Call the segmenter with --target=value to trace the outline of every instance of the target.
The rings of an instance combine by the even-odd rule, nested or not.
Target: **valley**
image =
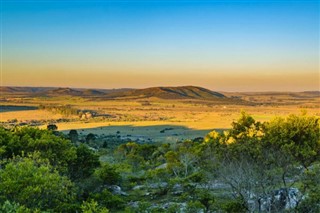
[[[245,111],[261,122],[268,121],[277,116],[286,116],[290,114],[297,114],[305,110],[311,115],[319,116],[320,99],[319,92],[282,92],[270,92],[260,93],[256,92],[246,93],[215,92],[199,87],[188,86],[184,87],[158,87],[142,89],[121,89],[107,90],[60,88],[25,88],[1,87],[2,96],[0,110],[0,122],[7,126],[22,125],[30,125],[45,129],[49,123],[57,125],[59,131],[66,133],[74,128],[83,136],[92,133],[102,139],[110,135],[118,135],[123,139],[144,142],[173,142],[205,136],[210,131],[230,128],[233,121],[237,120],[241,111]],[[169,131],[160,132],[166,128],[173,128]]]

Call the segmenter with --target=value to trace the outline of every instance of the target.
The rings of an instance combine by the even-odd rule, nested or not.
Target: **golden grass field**
[[[215,104],[215,102],[194,100],[164,100],[155,98],[139,100],[99,100],[87,99],[79,97],[53,97],[49,98],[19,98],[10,100],[4,103],[6,105],[18,105],[37,106],[41,104],[64,105],[72,105],[73,108],[96,111],[100,115],[107,115],[107,118],[98,117],[91,119],[82,120],[75,116],[69,116],[70,121],[56,123],[58,130],[66,132],[72,129],[77,129],[84,135],[90,132],[99,135],[105,135],[114,134],[119,130],[122,136],[139,137],[152,137],[157,139],[154,141],[169,141],[173,138],[182,139],[193,138],[203,136],[208,132],[214,129],[226,129],[231,127],[231,123],[239,117],[242,110],[250,114],[258,121],[267,121],[277,116],[286,116],[293,113],[297,114],[303,110],[307,110],[308,114],[313,115],[320,116],[318,103],[318,99],[305,101],[301,103],[293,104],[286,104],[285,102],[280,104],[267,104],[251,105]],[[40,120],[44,121],[40,127],[45,129],[47,124],[58,119],[65,118],[65,116],[45,110],[38,110],[16,111],[4,112],[0,113],[0,121],[5,122],[9,120],[16,119],[20,122],[28,122],[31,120]],[[158,133],[164,128],[174,128],[164,133]],[[260,95],[257,99],[261,100]]]

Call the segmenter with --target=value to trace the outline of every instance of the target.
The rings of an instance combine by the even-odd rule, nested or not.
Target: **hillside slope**
[[[180,87],[154,87],[143,89],[136,89],[128,91],[123,92],[119,92],[108,94],[107,97],[112,98],[149,98],[153,97],[163,99],[217,99],[226,98],[223,94],[209,90],[204,88],[192,86],[182,86]]]

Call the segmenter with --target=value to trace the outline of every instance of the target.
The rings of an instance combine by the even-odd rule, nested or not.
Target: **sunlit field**
[[[78,130],[84,135],[91,133],[99,135],[107,135],[114,134],[119,130],[121,137],[138,138],[151,138],[157,142],[178,141],[176,140],[191,139],[203,136],[214,129],[227,129],[231,127],[232,122],[239,118],[241,111],[245,111],[257,120],[262,122],[270,120],[277,116],[286,116],[290,114],[298,114],[306,110],[308,114],[320,116],[318,102],[319,98],[307,99],[291,99],[284,95],[278,96],[272,104],[269,103],[271,97],[258,94],[254,95],[252,94],[243,97],[249,102],[240,104],[231,102],[224,103],[207,100],[165,100],[156,98],[125,100],[118,99],[108,100],[101,100],[93,98],[75,97],[68,96],[64,97],[25,97],[10,99],[5,102],[5,105],[33,106],[36,107],[44,104],[52,106],[64,106],[69,105],[74,109],[93,112],[96,113],[88,118],[82,118],[77,115],[67,115],[43,109],[20,111],[10,111],[0,113],[0,121],[6,123],[15,120],[19,123],[28,123],[33,122],[33,125],[45,129],[48,124],[56,124],[59,131],[67,132],[73,129]],[[159,132],[166,128],[173,128],[169,131]]]

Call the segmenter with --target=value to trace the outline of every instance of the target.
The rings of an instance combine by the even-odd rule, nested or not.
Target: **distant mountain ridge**
[[[266,97],[267,99],[271,97],[284,97],[294,99],[320,98],[320,91],[283,92],[217,92],[204,88],[196,86],[161,87],[153,87],[141,89],[119,88],[121,89],[93,89],[79,88],[57,87],[26,87],[2,86],[0,89],[0,98],[7,97],[35,97],[66,96],[70,96],[106,99],[139,99],[148,98],[171,99],[191,99],[198,100],[196,99],[209,100],[217,100],[226,101],[231,99],[236,100],[248,100],[252,97],[256,98],[259,97]]]
[[[214,99],[227,98],[221,93],[215,92],[201,87],[191,86],[182,86],[178,87],[154,87],[142,89],[136,89],[123,92],[113,93],[107,95],[107,97],[114,98],[149,98],[153,97],[163,99]]]
[[[44,92],[55,89],[54,87],[15,87],[7,86],[4,86],[0,87],[0,92],[7,93],[33,93]]]
[[[74,96],[78,96],[82,95],[82,92],[74,89],[68,88],[58,88],[56,89],[50,90],[45,93],[48,95],[56,95],[54,96],[63,95]]]
[[[67,88],[41,87],[0,87],[0,92],[7,94],[21,94],[37,96],[88,96],[106,98],[110,99],[117,98],[148,98],[173,99],[217,99],[226,98],[226,96],[221,93],[215,92],[201,87],[193,86],[180,86],[178,87],[153,87],[142,89],[115,89],[111,90],[95,89],[81,89]]]
[[[19,87],[4,86],[0,87],[0,93],[9,95],[10,94],[14,95],[15,94],[39,96],[102,96],[106,94],[115,92],[126,91],[131,90],[129,89],[86,89],[80,88],[58,87]]]

